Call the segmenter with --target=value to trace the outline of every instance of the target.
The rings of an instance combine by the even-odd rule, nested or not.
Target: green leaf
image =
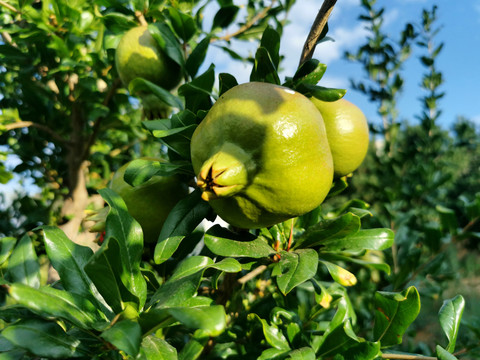
[[[184,43],[188,42],[196,32],[196,26],[195,21],[190,15],[180,12],[176,8],[172,7],[167,7],[170,15],[170,19],[174,30],[178,36],[182,39]]]
[[[2,237],[0,241],[0,266],[4,264],[7,261],[11,254],[15,246],[17,240],[13,237]]]
[[[176,349],[164,340],[153,335],[150,335],[143,338],[141,345],[140,352],[141,355],[140,360],[177,360],[177,353]]]
[[[207,337],[192,337],[189,341],[183,348],[179,354],[178,360],[194,360],[198,359],[201,355],[206,345],[209,338]]]
[[[204,219],[208,216],[211,210],[209,204],[201,199],[201,190],[197,189],[176,204],[168,216],[163,226],[159,236],[159,240],[155,248],[154,259],[155,263],[159,264],[164,262],[170,258],[177,249],[183,239],[193,231],[200,223]]]
[[[302,347],[304,348],[297,349],[292,351],[288,353],[289,357],[288,359],[291,360],[316,360],[315,352],[312,348],[308,347]]]
[[[327,333],[323,337],[322,342],[316,354],[323,358],[338,353],[342,353],[361,341],[361,339],[356,336],[352,328],[351,321],[348,319],[341,324],[332,329]]]
[[[137,298],[138,309],[141,309],[145,303],[146,299],[147,286],[140,269],[140,265],[143,248],[143,243],[142,230],[138,222],[134,220],[128,212],[126,205],[120,196],[110,189],[106,188],[99,190],[99,193],[110,207],[110,210],[107,216],[105,239],[118,243],[119,259],[109,259],[111,264],[116,264],[114,270],[118,275],[124,287],[133,295]],[[115,255],[105,251],[105,255]]]
[[[328,271],[334,280],[336,282],[344,286],[352,286],[356,284],[357,282],[355,275],[343,268],[337,265],[324,260],[320,260],[321,263],[326,266]]]
[[[293,79],[296,83],[305,83],[315,85],[320,81],[324,74],[326,70],[327,66],[321,63],[315,59],[310,59],[301,65],[296,72]]]
[[[125,169],[124,179],[127,183],[133,186],[141,185],[149,180],[154,176],[170,176],[176,173],[178,169],[182,168],[182,165],[174,164],[160,161],[156,160],[146,159],[137,159],[130,162],[126,170]],[[155,120],[151,120],[152,123],[156,122]]]
[[[215,66],[212,64],[205,72],[191,81],[180,86],[178,90],[179,95],[184,96],[185,100],[186,108],[195,113],[201,110],[209,110],[212,104],[212,100],[213,96],[212,92],[215,81]]]
[[[325,244],[323,243],[330,239],[340,239],[358,232],[360,228],[360,218],[351,213],[347,213],[337,218],[323,220],[317,224],[312,226],[301,236],[294,242],[293,248],[303,247],[301,248],[312,247]]]
[[[214,305],[212,306],[190,307],[177,307],[168,309],[169,314],[186,326],[195,329],[199,329],[203,331],[205,335],[215,337],[221,334],[225,330],[226,324],[226,316],[224,307],[221,305]]]
[[[88,355],[80,350],[81,343],[77,338],[67,335],[60,326],[53,322],[46,322],[39,320],[30,319],[21,321],[9,326],[2,331],[2,336],[18,347],[24,349],[37,356],[41,357],[59,359],[66,359],[74,357],[83,357]]]
[[[447,231],[454,235],[457,234],[458,230],[458,223],[456,215],[454,211],[454,210],[445,207],[437,204],[436,209],[440,216],[440,220],[441,224],[443,230]]]
[[[81,328],[86,330],[94,328],[96,324],[103,320],[99,315],[98,310],[90,301],[83,297],[75,294],[49,287],[45,287],[40,289],[36,289],[20,283],[16,283],[9,286],[8,294],[20,305],[25,307],[38,315],[46,317],[62,318]]]
[[[284,349],[271,348],[264,350],[261,354],[257,359],[258,360],[268,360],[283,359],[289,351],[289,349]]]
[[[455,349],[456,341],[464,308],[465,308],[465,299],[460,295],[458,295],[452,299],[445,300],[439,312],[439,318],[442,328],[446,335],[449,341],[448,345],[445,349],[452,354]]]
[[[186,301],[192,298],[196,293],[202,277],[204,270],[208,267],[213,264],[213,260],[204,256],[195,256],[186,259],[179,264],[172,275],[155,293],[152,297],[151,304],[155,306],[155,308],[162,308],[180,306]]]
[[[234,20],[239,10],[239,7],[232,4],[230,5],[222,6],[217,12],[214,17],[212,26],[211,31],[213,31],[218,28],[225,28],[229,26]]]
[[[192,52],[187,59],[185,67],[189,75],[193,78],[195,77],[200,67],[203,63],[205,59],[207,52],[211,39],[208,35],[201,41],[196,45]]]
[[[300,249],[293,252],[288,252],[282,251],[280,254],[280,259],[279,264],[281,271],[281,275],[277,276],[277,283],[281,292],[285,295],[295,288],[297,286],[315,276],[318,264],[318,255],[316,251],[312,249]]]
[[[141,78],[135,78],[130,82],[129,87],[129,92],[132,94],[144,93],[145,92],[154,94],[160,101],[174,108],[182,110],[183,108],[183,104],[181,100],[170,92],[159,86],[145,79]]]
[[[350,251],[354,252],[364,250],[383,250],[392,246],[394,241],[394,233],[389,229],[362,229],[355,233],[342,238],[331,238],[322,242],[322,246],[321,251]]]
[[[381,343],[382,348],[402,343],[402,337],[407,328],[415,319],[419,313],[421,304],[419,294],[416,288],[412,286],[400,293],[386,292],[377,292],[375,296],[375,315],[374,338]]]
[[[269,245],[265,238],[261,236],[256,238],[246,234],[244,236],[246,240],[233,240],[227,237],[235,237],[235,235],[218,225],[215,225],[207,231],[204,238],[205,246],[216,255],[228,257],[240,257],[261,258],[268,257],[276,253],[274,249]]]
[[[113,315],[109,306],[99,293],[94,284],[85,271],[84,268],[94,253],[89,247],[79,245],[67,238],[63,231],[56,227],[50,226],[42,226],[44,241],[47,255],[52,265],[59,274],[64,289],[72,293],[80,295],[88,299],[110,317]]]
[[[290,347],[286,338],[283,334],[281,330],[274,324],[270,325],[266,320],[261,318],[256,314],[251,313],[248,318],[255,318],[261,323],[264,335],[266,340],[269,345],[279,350],[284,350],[282,351],[290,350]]]
[[[219,88],[220,86],[219,94],[220,96],[230,89],[238,85],[236,78],[232,75],[228,73],[220,73],[219,76]]]
[[[160,47],[168,56],[183,68],[185,60],[184,59],[181,47],[175,36],[168,26],[168,25],[162,22],[156,22],[148,25],[148,29],[152,36],[157,42]]]
[[[210,264],[210,268],[212,268],[225,272],[230,273],[234,273],[242,271],[242,266],[236,259],[232,258],[226,258],[218,262],[211,265]]]
[[[438,358],[438,360],[458,360],[458,358],[453,355],[449,352],[441,347],[442,346],[438,345],[436,347],[436,354]]]
[[[361,342],[354,345],[349,348],[343,354],[344,358],[350,360],[373,360],[381,358],[380,343],[378,342]]]
[[[133,16],[129,16],[122,13],[116,12],[111,12],[104,15],[102,19],[106,27],[114,33],[117,33],[123,31],[128,30],[133,27],[137,26],[137,25]]]
[[[280,37],[279,33],[275,30],[268,26],[264,31],[261,39],[260,46],[266,49],[272,61],[273,65],[277,70],[280,62],[280,57],[279,53],[280,47]]]
[[[111,327],[103,332],[100,336],[120,350],[124,351],[127,354],[134,357],[138,354],[140,350],[141,338],[141,330],[140,325],[136,322],[129,320],[123,320],[116,323]]]
[[[340,99],[345,95],[346,91],[345,89],[328,88],[316,85],[313,85],[305,83],[302,83],[298,85],[296,90],[309,97],[312,96],[320,100],[325,101],[331,102],[336,101]]]
[[[28,235],[24,235],[20,240],[11,254],[8,262],[7,271],[8,277],[14,282],[23,283],[37,289],[40,285],[40,268],[32,241]],[[7,241],[7,248],[8,246],[8,239]]]
[[[256,81],[261,82],[265,82],[280,85],[280,80],[276,68],[273,62],[267,49],[263,47],[259,47],[256,53],[255,58],[254,66],[251,73],[250,78],[250,82]]]

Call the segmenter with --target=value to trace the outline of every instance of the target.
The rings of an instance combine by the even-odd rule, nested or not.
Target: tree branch
[[[382,354],[382,359],[401,360],[438,360],[438,358],[436,357],[430,357],[418,355],[398,354]]]
[[[50,128],[44,125],[30,121],[20,121],[5,125],[4,124],[4,128],[8,131],[16,129],[32,127],[39,129],[49,134],[50,135],[56,140],[64,144],[69,145],[70,143],[69,141],[61,136]]]
[[[141,25],[142,26],[148,26],[148,24],[145,18],[143,13],[142,12],[137,10],[136,12],[135,10],[135,15],[137,19]]]
[[[85,160],[87,159],[90,153],[90,149],[93,145],[97,138],[100,128],[101,123],[104,119],[104,117],[98,117],[95,121],[93,127],[93,131],[88,139],[87,144],[82,155],[82,159]],[[120,78],[116,78],[113,82],[102,104],[106,107],[108,105],[114,95],[116,91],[120,86],[121,82]]]
[[[2,0],[0,0],[0,6],[2,6],[13,12],[17,13],[18,14],[21,12],[14,7],[6,2]]]
[[[246,23],[241,27],[239,29],[232,33],[219,38],[212,38],[210,42],[212,42],[211,43],[216,41],[223,40],[228,41],[244,32],[250,28],[257,22],[267,16],[268,12],[273,6],[275,4],[276,0],[272,0],[271,4],[253,17],[251,20]]]
[[[302,53],[300,59],[299,66],[312,58],[317,43],[322,32],[324,28],[327,23],[329,17],[337,0],[324,0],[324,1],[311,28],[308,36],[305,42]]]

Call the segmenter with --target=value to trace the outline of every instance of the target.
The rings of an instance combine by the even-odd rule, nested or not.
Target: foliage
[[[131,217],[122,198],[108,187],[98,191],[109,207],[103,239],[96,251],[72,241],[58,226],[64,219],[45,219],[18,239],[4,236],[0,244],[0,356],[15,359],[55,358],[104,359],[370,359],[389,358],[409,332],[420,311],[420,291],[412,284],[416,274],[440,265],[436,257],[424,265],[402,266],[407,275],[398,272],[399,250],[413,250],[400,260],[415,261],[414,242],[384,220],[393,215],[375,211],[375,220],[365,201],[342,197],[349,189],[346,177],[335,181],[325,205],[295,219],[257,230],[240,230],[209,222],[216,218],[197,188],[177,204],[170,213],[152,250],[145,246],[140,225]],[[279,53],[284,16],[294,1],[248,1],[245,14],[232,1],[220,1],[210,29],[204,29],[203,17],[208,1],[93,2],[59,0],[30,3],[10,1],[1,21],[6,33],[0,49],[0,83],[7,85],[2,104],[2,139],[24,162],[15,172],[28,171],[39,185],[48,187],[45,206],[51,207],[81,185],[78,174],[84,174],[89,192],[106,184],[111,169],[124,159],[159,151],[167,161],[134,160],[125,172],[125,181],[138,186],[155,175],[182,175],[188,183],[194,176],[190,160],[190,137],[217,97],[238,83],[233,74],[216,74],[215,64],[203,64],[210,46],[218,46],[234,58],[252,62],[251,80],[283,84],[306,95],[329,101],[340,99],[346,91],[318,86],[327,67],[315,59],[308,61],[282,83],[277,72],[282,58]],[[127,89],[120,89],[113,63],[116,40],[137,21],[149,23],[149,30],[171,59],[181,66],[185,82],[171,93],[144,79],[136,78]],[[435,351],[439,359],[453,359],[465,303],[461,295],[444,301],[437,320],[445,336],[439,340]],[[141,92],[151,94],[174,109],[169,118],[144,121],[131,96]],[[400,74],[392,82],[385,67],[382,77],[381,94],[389,131],[395,127],[393,112]],[[464,236],[468,229],[458,232],[448,208],[437,207],[443,221],[435,231],[432,244],[451,244],[454,236]],[[259,46],[253,58],[244,57],[230,48],[230,39],[255,40]],[[388,52],[398,73],[405,50]],[[468,208],[468,218],[480,214],[480,203],[477,198]],[[51,264],[59,278],[50,282],[45,272]],[[470,132],[459,126],[463,139],[472,145]],[[414,37],[410,31],[400,45],[403,50]],[[413,227],[416,238],[430,233]],[[88,159],[89,176],[81,169]],[[381,12],[370,16],[381,23]],[[446,254],[443,246],[431,254]],[[381,198],[374,206],[389,203]],[[223,34],[237,24],[238,30]],[[392,160],[388,170],[397,171]]]

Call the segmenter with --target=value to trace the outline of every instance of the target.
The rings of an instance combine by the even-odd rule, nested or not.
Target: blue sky
[[[480,125],[480,97],[478,89],[480,78],[480,0],[451,1],[445,0],[378,0],[377,7],[386,7],[384,31],[394,39],[398,38],[405,24],[409,22],[420,25],[422,8],[431,9],[433,5],[437,5],[438,24],[441,28],[436,40],[445,43],[443,50],[437,59],[437,69],[443,73],[445,82],[441,89],[446,94],[439,104],[442,111],[439,121],[442,126],[449,129],[458,116],[464,116]],[[362,11],[359,0],[339,0],[332,13],[329,23],[329,34],[335,41],[320,44],[317,48],[314,57],[327,64],[328,69],[320,85],[347,88],[346,98],[362,108],[371,122],[380,122],[375,107],[365,96],[349,89],[350,84],[349,79],[362,80],[365,76],[359,65],[343,60],[343,54],[346,50],[355,51],[365,40],[367,34],[362,23],[357,20]],[[322,2],[321,0],[297,0],[289,15],[290,24],[285,27],[280,53],[284,56],[282,76],[292,75],[295,71],[306,36]],[[399,99],[399,120],[405,120],[413,123],[421,110],[419,98],[423,94],[419,86],[424,69],[419,60],[420,52],[417,51],[405,64],[404,69],[405,88]],[[227,56],[210,50],[208,61],[214,62],[218,72],[227,71],[235,75],[240,82],[248,81],[250,70],[249,66],[230,61]],[[243,51],[255,53],[255,44],[233,44]]]

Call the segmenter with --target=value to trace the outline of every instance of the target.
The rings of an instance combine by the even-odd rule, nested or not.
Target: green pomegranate
[[[150,81],[168,90],[174,88],[181,81],[181,75],[180,66],[166,55],[152,36],[146,26],[139,26],[131,29],[124,34],[121,39],[116,50],[115,58],[116,68],[123,83],[128,87],[129,83],[135,78],[140,77]]]
[[[362,163],[366,155],[369,144],[369,130],[366,118],[362,111],[354,104],[344,99],[332,102],[327,102],[312,98],[312,101],[321,113],[325,124],[328,139],[333,158],[335,178],[347,175],[356,170]]]
[[[145,242],[156,242],[162,227],[168,215],[175,205],[188,194],[188,187],[176,176],[154,176],[146,182],[138,186],[133,187],[124,180],[124,175],[129,163],[122,165],[114,175],[110,184],[110,188],[119,194],[126,203],[130,215],[138,221],[142,228]]]
[[[191,143],[191,155],[198,186],[203,190],[202,197],[209,202],[218,215],[232,225],[241,228],[257,228],[269,226],[311,211],[323,202],[331,187],[333,179],[333,164],[322,116],[310,100],[301,94],[284,87],[266,83],[253,82],[235,86],[221,96],[195,131]]]

